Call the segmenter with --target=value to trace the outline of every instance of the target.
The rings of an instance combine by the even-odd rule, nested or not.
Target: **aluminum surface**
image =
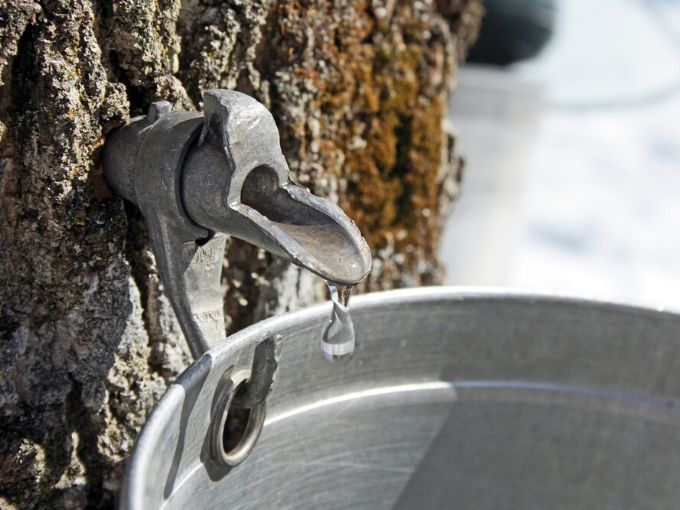
[[[256,324],[203,356],[172,385],[148,420],[129,465],[121,505],[127,509],[369,508],[556,509],[675,509],[680,498],[680,336],[680,316],[666,312],[565,298],[434,288],[371,294],[355,298],[352,306],[358,349],[349,363],[327,364],[317,348],[330,303]],[[259,441],[246,461],[230,470],[213,466],[207,453],[216,386],[226,367],[250,367],[255,344],[278,334],[279,367],[267,405],[267,418]]]

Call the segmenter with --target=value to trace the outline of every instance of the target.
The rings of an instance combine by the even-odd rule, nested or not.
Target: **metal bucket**
[[[131,458],[120,503],[127,509],[312,509],[449,508],[472,509],[677,509],[680,502],[680,316],[666,312],[564,298],[435,288],[368,294],[352,301],[358,349],[349,363],[330,364],[322,358],[319,346],[321,329],[328,316],[329,304],[257,323],[199,359],[171,386],[149,418]],[[212,462],[216,422],[223,411],[225,375],[235,387],[248,371],[255,344],[276,334],[279,364],[260,437],[248,458],[234,468]],[[245,428],[243,442],[258,439]],[[263,408],[249,423],[264,419]],[[239,444],[222,446],[238,454]]]

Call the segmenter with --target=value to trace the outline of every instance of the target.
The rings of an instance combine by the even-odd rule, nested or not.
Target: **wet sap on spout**
[[[324,327],[321,342],[322,352],[325,359],[332,362],[344,359],[349,359],[354,351],[355,343],[355,335],[354,326],[350,315],[349,302],[350,295],[353,287],[341,286],[330,282],[326,282],[329,289],[332,303],[331,315]]]

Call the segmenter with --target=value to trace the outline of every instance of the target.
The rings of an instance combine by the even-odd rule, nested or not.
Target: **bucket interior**
[[[206,509],[295,508],[355,509],[410,508],[516,509],[533,508],[568,509],[677,509],[680,489],[680,317],[670,313],[570,299],[437,288],[371,294],[352,301],[357,347],[350,362],[330,364],[323,359],[319,344],[324,321],[329,317],[329,304],[259,323],[236,335],[197,362],[169,390],[151,416],[134,450],[121,503],[124,508]],[[267,415],[260,439],[244,463],[227,470],[216,469],[209,460],[209,428],[218,380],[228,367],[248,366],[254,344],[277,333],[279,364],[272,392],[267,400]]]

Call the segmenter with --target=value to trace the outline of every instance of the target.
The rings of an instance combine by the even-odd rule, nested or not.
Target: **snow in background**
[[[468,161],[462,196],[449,222],[442,243],[442,255],[452,284],[513,286],[680,309],[680,2],[665,0],[563,0],[560,4],[555,38],[538,58],[507,70],[467,67],[461,72],[459,89],[452,105],[452,118]]]

